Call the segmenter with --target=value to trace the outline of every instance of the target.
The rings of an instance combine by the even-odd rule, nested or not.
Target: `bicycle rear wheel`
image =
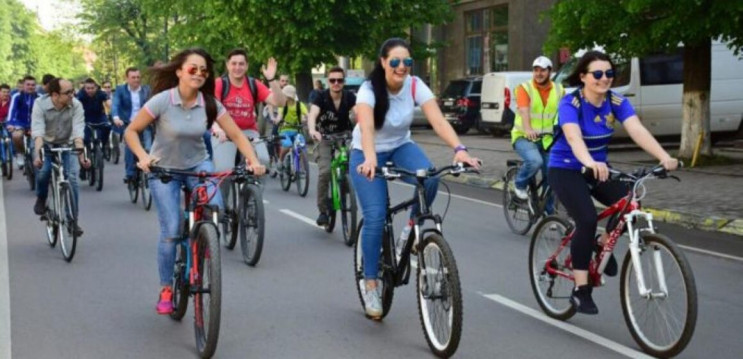
[[[573,230],[571,225],[566,220],[556,216],[548,216],[539,223],[532,236],[529,252],[529,272],[531,287],[539,305],[548,316],[561,320],[567,320],[575,314],[575,310],[569,300],[574,286],[574,281],[559,275],[551,274],[547,271],[547,267],[571,275],[572,269],[569,265],[570,249],[568,244],[561,248],[563,240]],[[550,260],[550,258],[557,253],[556,258]]]
[[[77,220],[74,214],[74,207],[75,205],[71,189],[67,183],[63,183],[60,187],[59,199],[61,204],[58,216],[59,220],[58,231],[59,240],[64,258],[67,262],[71,261],[75,253],[76,248],[77,234],[75,230]]]
[[[309,186],[310,178],[310,172],[309,163],[306,152],[304,150],[300,150],[299,153],[298,170],[295,177],[296,181],[297,190],[300,197],[304,197],[307,195]]]
[[[238,184],[230,179],[228,185],[224,186],[224,191],[222,191],[224,199],[224,204],[225,208],[224,213],[224,217],[222,220],[222,237],[223,246],[229,250],[233,250],[237,242],[239,220],[238,222]]]
[[[327,233],[332,233],[334,229],[336,222],[336,211],[333,207],[332,190],[332,182],[329,191],[329,197],[326,198],[326,203],[327,209],[326,213],[328,217],[328,223],[323,227]]]
[[[97,157],[98,153],[96,151],[94,147],[90,152],[92,157],[90,157],[91,167],[87,169],[81,168],[81,171],[84,171],[85,175],[87,175],[87,179],[89,183],[89,186],[93,186],[96,184],[97,176]]]
[[[341,216],[344,241],[347,246],[353,246],[354,234],[356,232],[357,218],[357,202],[354,188],[349,178],[344,174],[343,180],[339,182],[339,185],[341,193]]]
[[[457,266],[452,251],[440,233],[431,233],[420,244],[421,255],[418,262],[417,277],[417,296],[420,320],[426,339],[431,350],[439,357],[450,357],[456,352],[461,338],[463,311],[461,287]]]
[[[139,176],[135,174],[135,176],[129,179],[127,183],[127,187],[131,203],[136,203],[138,199],[139,195]]]
[[[33,162],[30,157],[30,154],[26,154],[24,157],[24,168],[23,170],[29,185],[31,191],[35,190],[36,186],[35,179],[35,173],[33,165]]]
[[[220,329],[221,311],[221,285],[220,246],[218,240],[217,228],[209,223],[205,223],[200,226],[194,241],[195,251],[192,270],[196,271],[194,283],[194,292],[193,296],[194,306],[194,325],[196,345],[199,354],[203,359],[212,357],[216,349]]]
[[[119,162],[121,150],[120,152],[120,138],[118,134],[112,131],[113,134],[110,141],[112,148],[111,146],[111,151],[112,161],[114,164],[118,164]]]
[[[386,255],[384,249],[380,249],[381,253],[378,277],[378,287],[381,286],[382,316],[378,319],[380,320],[386,316],[391,308],[394,295],[394,282],[392,273],[384,267],[391,268],[389,264],[385,265],[385,260],[390,260],[394,254]],[[366,290],[364,275],[364,268],[363,247],[361,238],[361,234],[363,227],[363,217],[358,226],[359,230],[355,233],[354,246],[354,274],[357,292],[362,306],[362,310],[365,310],[364,294]],[[389,241],[389,235],[386,230],[383,234],[383,241]]]
[[[258,262],[262,252],[265,230],[265,215],[262,194],[260,188],[251,184],[246,184],[242,190],[242,202],[239,206],[239,221],[241,250],[245,263],[251,266],[255,266]]]
[[[12,144],[9,138],[6,138],[3,143],[4,149],[3,148],[4,153],[3,170],[3,174],[7,180],[11,180],[13,176],[13,157]]]
[[[514,182],[520,167],[511,167],[507,172],[505,178],[503,192],[503,208],[506,221],[512,232],[522,235],[526,234],[530,230],[534,220],[529,209],[529,200],[521,200],[515,197],[514,192]]]
[[[56,180],[53,178],[50,180],[45,212],[46,222],[45,226],[47,239],[49,244],[52,248],[55,247],[58,239],[58,228],[57,224],[58,220],[57,207],[57,195],[55,191],[53,183]]]
[[[642,269],[645,284],[651,292],[643,297],[638,291],[636,268],[632,264],[632,257],[629,250],[624,260],[620,282],[620,297],[625,321],[635,341],[649,354],[659,357],[672,357],[678,354],[687,346],[695,330],[697,315],[697,295],[695,281],[690,265],[683,253],[674,242],[665,236],[659,234],[641,233],[639,261]]]
[[[293,169],[292,171],[293,161],[293,154],[290,152],[285,155],[282,165],[282,168],[279,174],[281,185],[282,190],[287,191],[289,190],[292,180],[292,175]]]
[[[147,178],[147,174],[142,171],[139,171],[140,179],[139,179],[141,194],[141,202],[145,210],[148,211],[150,210],[152,203],[152,197],[149,185],[149,182]]]
[[[189,284],[189,280],[186,269],[187,257],[186,251],[188,250],[188,246],[183,244],[188,242],[184,239],[183,239],[178,243],[176,245],[176,258],[174,266],[174,273],[172,283],[172,302],[174,310],[169,316],[173,319],[179,321],[182,319],[186,312],[188,304],[188,298],[190,293]]]
[[[95,164],[95,171],[94,169],[96,180],[96,191],[102,191],[103,186],[104,170],[104,158],[103,151],[100,144],[96,146],[95,152],[96,150],[95,159],[96,163]]]

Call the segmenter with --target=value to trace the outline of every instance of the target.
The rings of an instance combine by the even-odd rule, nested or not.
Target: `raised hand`
[[[266,64],[262,66],[262,71],[264,78],[269,79],[274,79],[277,71],[277,66],[278,68],[277,61],[272,57],[270,58],[269,58]]]

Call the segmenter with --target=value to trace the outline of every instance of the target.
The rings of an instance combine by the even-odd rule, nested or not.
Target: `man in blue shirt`
[[[117,86],[113,96],[112,107],[112,115],[115,127],[114,131],[121,134],[145,103],[150,96],[150,87],[141,85],[141,77],[140,72],[137,68],[131,67],[126,69],[125,75],[127,83]],[[134,155],[128,146],[125,147],[125,166],[126,176],[124,181],[127,182],[136,175],[136,171]],[[142,134],[144,148],[149,151],[152,141],[152,134],[149,130],[145,130]]]
[[[105,110],[106,106],[110,106],[110,101],[107,94],[100,89],[94,79],[88,77],[84,82],[84,87],[77,93],[77,99],[83,105],[86,128],[85,126],[84,142],[86,147],[91,150],[92,129],[88,124],[96,125],[103,124],[108,124],[107,117]],[[102,142],[104,149],[108,142],[109,136],[111,129],[110,125],[101,127],[96,127],[95,130]],[[85,172],[81,171],[81,177]]]
[[[12,134],[12,138],[15,145],[16,153],[16,161],[19,168],[22,168],[24,162],[23,155],[25,151],[23,139],[24,133],[31,129],[31,114],[35,100],[39,96],[36,92],[36,81],[33,76],[27,75],[23,78],[23,91],[17,93],[12,97],[9,110],[7,122],[7,129]]]

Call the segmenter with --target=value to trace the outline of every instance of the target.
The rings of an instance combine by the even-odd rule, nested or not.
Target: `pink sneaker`
[[[172,295],[172,291],[170,287],[166,287],[161,290],[158,303],[156,307],[157,313],[161,315],[168,315],[173,312]]]

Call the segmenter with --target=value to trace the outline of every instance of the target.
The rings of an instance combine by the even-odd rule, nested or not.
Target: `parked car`
[[[532,79],[532,72],[522,71],[524,72],[494,72],[486,74],[483,77],[481,107],[481,127],[489,131],[494,135],[500,135],[511,130],[514,123],[517,108],[514,94],[517,86]]]
[[[482,82],[482,77],[470,77],[465,79],[452,80],[441,94],[439,98],[439,105],[446,119],[458,134],[463,134],[469,131],[472,127],[482,130],[480,126],[481,119],[480,112],[480,102]]]

